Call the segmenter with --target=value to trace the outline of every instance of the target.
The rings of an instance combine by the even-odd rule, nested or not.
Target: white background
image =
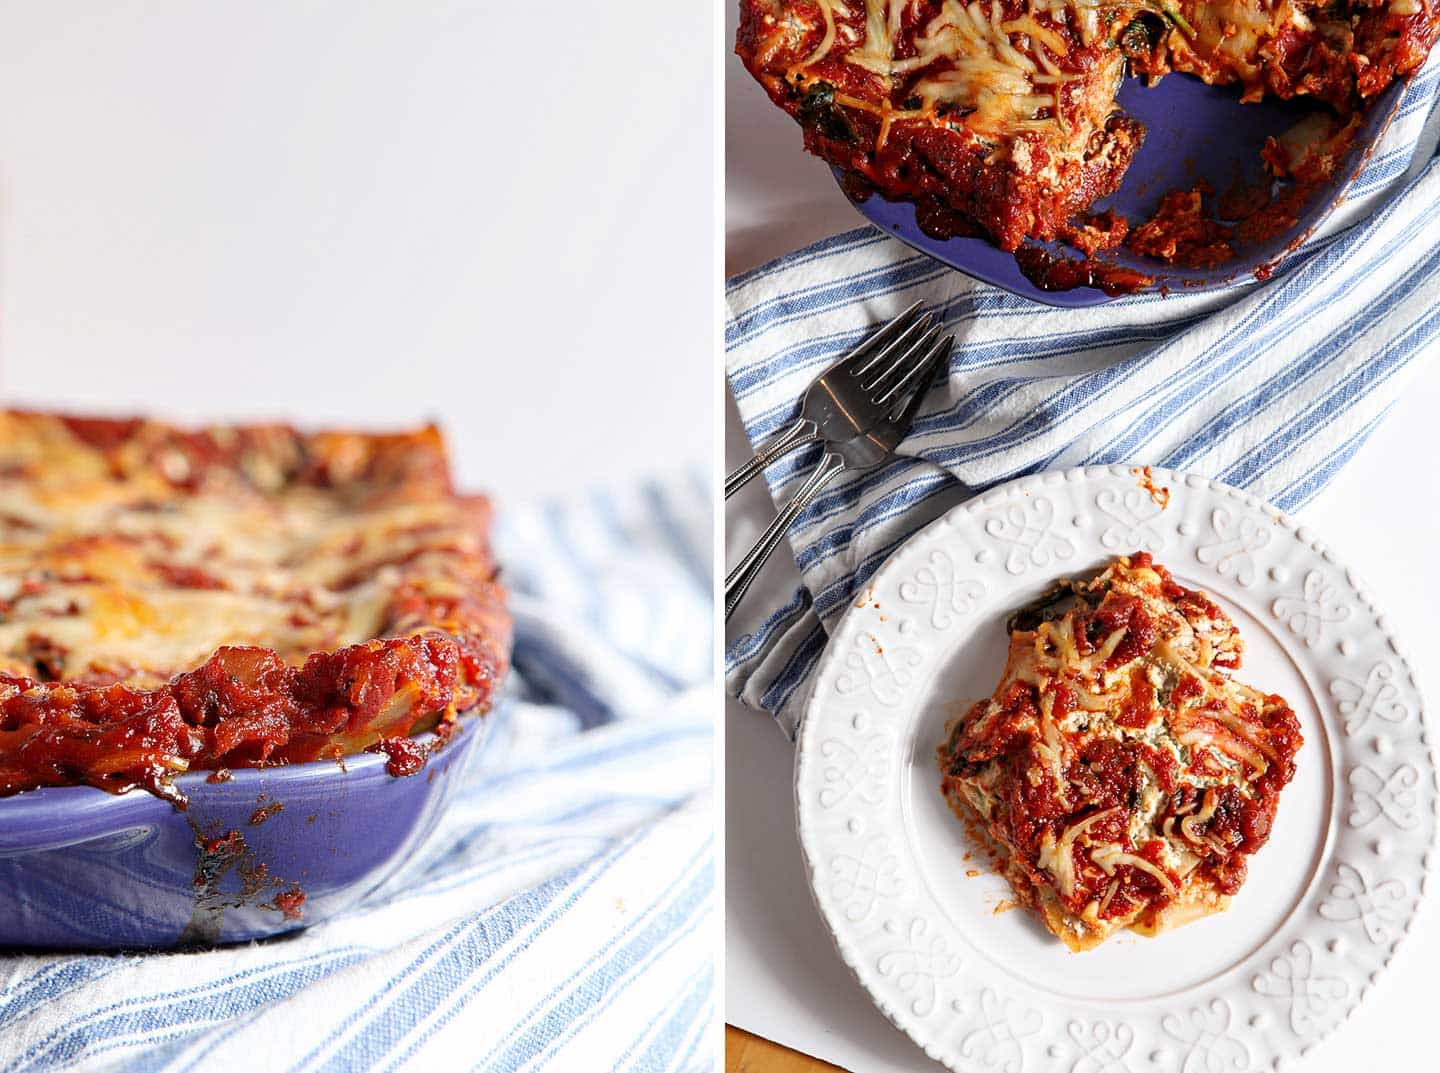
[[[560,11],[486,0],[244,0],[79,0],[58,4],[0,1],[0,388],[9,402],[193,416],[267,416],[313,422],[406,424],[439,417],[451,435],[463,483],[513,501],[709,458],[713,399],[712,11],[706,4],[632,0],[621,15],[612,5],[563,5]],[[637,25],[647,37],[642,64],[635,65],[629,43]]]
[[[794,826],[791,747],[767,716],[728,702],[726,745],[726,1018],[728,1022],[861,1073],[895,1073],[938,1069],[875,1009],[836,953],[815,909],[803,874]],[[1435,427],[1440,408],[1440,365],[1429,360],[1404,398],[1368,444],[1301,517],[1357,571],[1407,643],[1424,684],[1440,681],[1440,653],[1433,649],[1434,599],[1440,588],[1440,471],[1435,464]],[[727,275],[739,272],[812,241],[863,223],[840,193],[824,165],[800,152],[800,131],[768,101],[732,56],[726,70]],[[1432,887],[1414,931],[1348,1023],[1298,1066],[1300,1073],[1343,1073],[1380,1068],[1410,1070],[1435,1069],[1433,1035],[1435,995],[1440,992],[1440,917]],[[731,638],[745,632],[793,592],[800,575],[781,548],[727,631]],[[726,562],[733,562],[774,512],[758,482],[727,505]],[[732,403],[726,398],[726,467],[743,462],[748,450]]]

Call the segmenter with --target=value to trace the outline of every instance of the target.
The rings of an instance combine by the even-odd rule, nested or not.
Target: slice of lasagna
[[[1145,553],[1117,559],[1091,581],[1065,581],[1043,600],[1011,618],[1008,663],[997,691],[947,727],[947,740],[938,748],[942,792],[962,820],[977,819],[1001,856],[1018,900],[1039,912],[1047,927],[1074,950],[1090,949],[1124,927],[1149,935],[1223,909],[1244,881],[1248,860],[1268,839],[1282,788],[1291,780],[1302,739],[1296,717],[1284,700],[1233,680],[1243,647],[1233,622],[1203,593],[1183,588]]]
[[[14,410],[0,413],[0,796],[42,786],[82,783],[117,792],[138,786],[173,796],[170,777],[182,771],[293,763],[378,748],[390,754],[393,773],[409,773],[424,763],[410,736],[425,729],[450,732],[459,713],[485,711],[509,663],[510,623],[487,537],[490,512],[486,501],[453,493],[443,441],[435,429],[380,435],[255,426],[185,430],[149,420],[81,419]]]

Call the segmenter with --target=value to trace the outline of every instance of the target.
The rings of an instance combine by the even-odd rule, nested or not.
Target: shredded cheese
[[[1064,746],[1060,730],[1053,716],[1054,701],[1055,695],[1053,691],[1047,691],[1042,694],[1039,707],[1040,713],[1041,742],[1036,745],[1037,751],[1047,766],[1057,788],[1057,797],[1068,806],[1069,802],[1064,773]]]
[[[1222,714],[1209,709],[1203,714],[1187,711],[1172,713],[1170,720],[1175,738],[1179,742],[1193,748],[1212,748],[1233,759],[1248,765],[1257,772],[1263,772],[1267,766],[1267,759],[1263,751],[1247,740],[1228,730],[1216,716]]]
[[[1149,861],[1125,850],[1117,844],[1106,843],[1092,849],[1090,857],[1107,875],[1113,876],[1120,865],[1127,865],[1150,875],[1160,883],[1170,897],[1174,897],[1178,892],[1176,885],[1164,871]]]
[[[1037,860],[1038,866],[1051,873],[1061,894],[1067,898],[1073,896],[1075,885],[1073,850],[1077,839],[1099,822],[1122,811],[1118,805],[1098,812],[1066,829],[1057,841],[1048,830],[1043,837]]]
[[[1209,824],[1218,806],[1218,794],[1214,788],[1207,788],[1202,800],[1201,811],[1182,818],[1179,825],[1182,835],[1192,843],[1201,844],[1204,838],[1201,828]]]
[[[835,15],[832,4],[832,0],[817,0],[824,19],[825,31],[820,42],[810,56],[801,63],[800,67],[806,67],[818,62],[827,56],[833,47],[836,36],[836,26]]]
[[[1081,74],[1063,72],[1052,59],[1070,51],[1058,30],[1038,22],[1035,11],[1004,23],[999,2],[945,0],[937,14],[913,36],[914,55],[897,57],[895,43],[916,0],[865,0],[865,30],[860,43],[843,54],[843,61],[886,80],[888,93],[894,90],[896,77],[928,70],[912,89],[920,108],[895,109],[884,96],[879,104],[848,99],[840,102],[879,115],[883,121],[877,143],[884,145],[891,124],[898,119],[927,118],[936,123],[962,112],[965,128],[990,138],[1053,124],[1059,113],[1059,93],[1064,85],[1082,78]],[[792,81],[803,83],[805,70],[833,54],[840,35],[837,19],[852,14],[840,0],[817,0],[825,25],[819,45],[789,73]],[[1035,47],[1034,57],[1014,45],[1011,35],[1024,35]]]

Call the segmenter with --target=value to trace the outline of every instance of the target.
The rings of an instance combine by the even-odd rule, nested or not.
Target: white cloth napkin
[[[1407,90],[1399,113],[1342,207],[1272,280],[1204,295],[1134,296],[1084,310],[1048,308],[972,280],[867,227],[836,236],[735,278],[727,284],[726,365],[730,386],[751,443],[759,445],[796,416],[803,391],[818,373],[877,326],[919,298],[958,340],[944,383],[933,388],[895,462],[860,478],[842,476],[797,520],[789,535],[804,585],[752,633],[733,640],[726,655],[727,685],[744,703],[770,711],[793,738],[829,629],[870,576],[905,539],[976,489],[1040,470],[1090,463],[1133,462],[1199,472],[1249,490],[1292,512],[1304,506],[1362,444],[1401,395],[1412,363],[1436,349],[1440,322],[1440,166],[1434,110],[1440,61],[1432,60]],[[776,503],[787,503],[819,457],[812,448],[771,467],[765,474]]]
[[[715,983],[714,813],[710,801],[713,707],[710,488],[696,475],[681,480],[642,485],[503,515],[497,544],[513,594],[521,701],[497,727],[483,764],[422,854],[353,913],[280,940],[197,953],[114,956],[12,956],[0,958],[0,1072],[130,1070],[142,1073],[368,1070],[708,1070]]]

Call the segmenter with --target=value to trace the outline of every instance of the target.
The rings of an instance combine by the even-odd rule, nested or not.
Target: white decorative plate
[[[919,533],[892,557],[841,623],[827,648],[799,737],[795,783],[800,834],[813,893],[843,957],[882,1010],[933,1058],[963,1073],[1063,1070],[1069,1073],[1238,1073],[1285,1068],[1343,1021],[1391,958],[1422,900],[1435,829],[1436,777],[1419,687],[1388,626],[1354,576],[1314,535],[1254,497],[1201,477],[1154,470],[1153,482],[1171,493],[1164,509],[1130,467],[1101,467],[1043,474],[1004,485],[959,507]],[[1092,952],[1072,954],[1025,911],[1003,912],[1011,892],[1004,880],[968,858],[966,836],[941,797],[934,750],[961,701],[990,695],[1005,663],[1005,617],[1057,580],[1134,550],[1150,550],[1183,584],[1205,590],[1234,617],[1246,644],[1241,680],[1286,697],[1300,718],[1305,740],[1268,844],[1252,859],[1248,881],[1227,911],[1150,940],[1125,933]]]

